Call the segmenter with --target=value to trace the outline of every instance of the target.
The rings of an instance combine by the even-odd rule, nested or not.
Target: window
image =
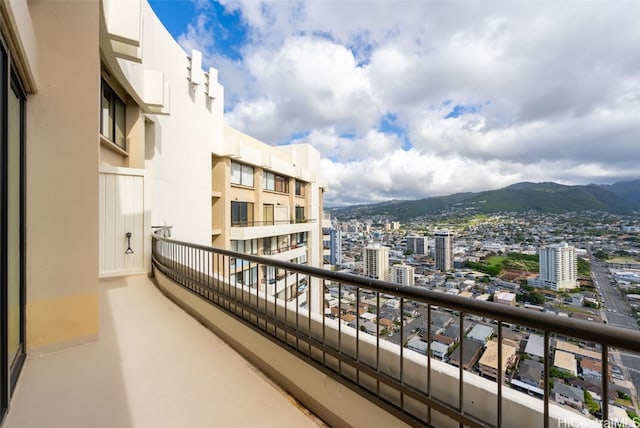
[[[0,367],[0,419],[5,414],[26,356],[25,347],[25,305],[26,289],[25,272],[26,266],[25,241],[25,219],[26,197],[25,172],[25,145],[26,95],[18,77],[11,67],[12,59],[6,50],[4,40],[0,34]]]
[[[305,196],[305,191],[306,183],[296,180],[295,183],[295,195],[298,196]]]
[[[273,225],[274,223],[274,205],[272,204],[264,204],[263,207],[263,224],[266,225]]]
[[[304,207],[297,206],[296,208],[295,206],[295,218],[296,222],[301,222],[305,220],[304,209]]]
[[[253,203],[243,202],[239,202],[231,201],[231,226],[253,226]]]
[[[254,187],[253,171],[253,167],[235,162],[231,161],[231,183],[233,184],[245,186],[250,187]]]
[[[231,250],[237,252],[245,254],[258,254],[258,247],[256,238],[251,240],[231,240],[230,245],[231,243]]]
[[[101,119],[100,126],[100,132],[105,138],[124,150],[126,150],[125,125],[125,104],[117,95],[109,85],[102,79]]]
[[[276,174],[275,179],[275,190],[276,192],[287,193],[289,192],[289,179],[283,176],[277,176]]]
[[[283,193],[289,193],[289,179],[284,176],[275,174],[271,172],[265,171],[263,175],[263,186],[264,190],[268,190]]]

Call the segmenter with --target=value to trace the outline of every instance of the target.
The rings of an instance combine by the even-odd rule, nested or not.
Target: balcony
[[[553,352],[570,339],[579,358],[595,358],[602,373],[609,373],[610,365],[620,357],[620,350],[631,351],[635,356],[640,350],[640,333],[572,318],[567,318],[410,287],[263,258],[154,237],[153,249],[155,274],[160,288],[189,312],[239,350],[247,358],[328,423],[332,425],[372,426],[424,425],[439,426],[530,426],[534,427],[595,426],[631,421],[621,407],[606,398],[589,414],[564,404],[552,387],[553,382],[565,385],[555,377]],[[276,299],[270,293],[243,285],[225,271],[227,258],[241,258],[259,270],[265,265],[284,270],[288,278],[306,278],[304,305],[298,294]],[[512,374],[513,355],[503,355],[506,349],[515,349],[506,344],[514,326],[540,338],[542,374],[537,387],[529,388]],[[448,363],[434,356],[437,318],[443,311],[452,317],[459,334]],[[481,353],[483,346],[474,346],[468,328],[473,322],[491,326],[495,355],[482,361],[484,372],[490,371],[497,380],[482,377],[473,356]],[[409,320],[421,313],[426,324],[424,348],[409,344]],[[616,386],[604,375],[598,386],[602,397],[609,397]],[[399,308],[397,319],[384,323],[384,313],[391,307]],[[325,309],[326,295],[334,291],[331,301],[337,300],[330,310]],[[364,304],[369,306],[367,317],[348,315],[362,309]]]
[[[265,221],[233,221],[231,225],[230,239],[235,240],[259,239],[266,237],[289,234],[304,232],[312,230],[317,220],[309,219],[300,220],[287,220]]]
[[[99,341],[41,355],[29,354],[2,428],[82,427],[109,428],[138,428],[236,426],[289,426],[316,427],[324,425],[220,339],[166,298],[146,275],[101,280],[100,302],[101,332]]]

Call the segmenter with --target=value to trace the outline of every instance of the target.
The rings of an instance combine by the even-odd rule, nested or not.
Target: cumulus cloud
[[[501,187],[519,181],[555,181],[567,184],[606,183],[640,176],[640,58],[636,47],[640,45],[639,2],[619,1],[560,2],[556,1],[421,2],[396,0],[356,1],[292,1],[220,0],[227,13],[238,14],[246,33],[239,60],[221,54],[219,40],[212,31],[206,5],[180,38],[183,46],[198,46],[208,52],[208,59],[219,69],[226,96],[226,119],[230,124],[270,144],[311,143],[322,153],[322,172],[329,185],[325,205],[379,201],[395,198],[413,198]]]

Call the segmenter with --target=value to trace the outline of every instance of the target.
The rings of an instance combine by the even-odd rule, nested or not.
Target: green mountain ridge
[[[640,180],[603,185],[568,186],[550,182],[537,183],[525,182],[517,183],[501,189],[484,191],[475,193],[461,193],[415,200],[395,200],[372,204],[327,209],[333,216],[345,218],[384,215],[390,215],[401,221],[450,210],[462,210],[474,213],[490,214],[500,212],[522,212],[531,210],[550,213],[557,213],[592,210],[616,213],[629,213],[640,209]]]

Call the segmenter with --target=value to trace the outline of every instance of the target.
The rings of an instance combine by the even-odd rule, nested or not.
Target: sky
[[[310,1],[206,0],[154,0],[150,3],[166,27],[188,53],[194,48],[203,52],[203,66],[219,69],[219,79],[225,89],[225,122],[270,145],[309,143],[321,153],[321,176],[329,188],[324,194],[325,207],[377,202],[393,199],[414,199],[460,192],[496,189],[521,181],[552,181],[564,184],[608,184],[640,177],[640,1],[570,0],[560,1],[492,0],[314,0]]]

